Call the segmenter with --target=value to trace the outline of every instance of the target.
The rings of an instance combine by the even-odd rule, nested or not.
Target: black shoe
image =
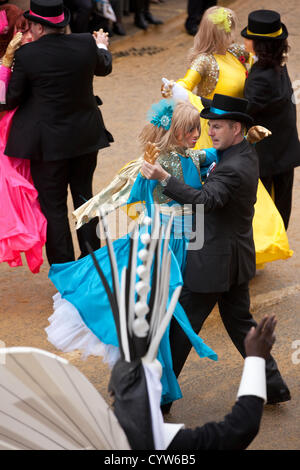
[[[145,15],[145,19],[149,22],[148,23],[156,25],[160,25],[163,24],[163,21],[157,18],[153,17],[153,15],[148,11],[149,12],[145,12],[144,17]]]
[[[267,404],[272,405],[279,403],[285,402],[291,400],[291,397],[288,387],[280,389],[276,392],[272,393],[268,393],[267,400]]]
[[[125,36],[126,34],[126,32],[122,24],[117,22],[116,21],[113,25],[113,32],[118,35]]]
[[[160,406],[161,410],[163,415],[170,413],[171,405],[172,407],[173,402],[169,402],[171,403],[164,404]]]
[[[139,28],[145,30],[147,30],[148,27],[148,23],[145,18],[143,14],[139,13],[135,15],[135,17],[134,24]]]

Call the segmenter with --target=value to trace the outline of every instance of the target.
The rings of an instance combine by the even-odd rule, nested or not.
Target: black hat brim
[[[53,23],[43,18],[33,15],[31,15],[29,10],[25,11],[23,15],[27,20],[47,26],[54,28],[62,28],[66,26],[70,23],[71,13],[70,15],[70,10],[66,7],[64,7],[64,21],[63,21],[59,23]]]
[[[250,127],[254,122],[252,117],[247,114],[242,113],[238,112],[228,112],[225,114],[217,114],[210,111],[210,107],[206,107],[200,112],[200,117],[205,119],[212,120],[232,120],[244,123],[247,127]],[[210,101],[211,103],[210,99],[205,101]],[[202,103],[203,101],[205,99],[202,99]]]
[[[201,96],[201,101],[205,109],[206,108],[210,108],[212,105],[212,100],[202,97]]]
[[[252,34],[251,35],[247,33],[248,26],[247,28],[247,26],[241,31],[241,35],[245,38],[250,39],[271,40],[283,40],[287,38],[288,36],[288,32],[286,26],[282,23],[281,22],[282,34],[280,35],[275,37],[269,36],[264,36]]]

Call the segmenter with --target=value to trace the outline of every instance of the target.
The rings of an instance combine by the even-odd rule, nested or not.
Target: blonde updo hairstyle
[[[234,11],[228,8],[213,6],[205,11],[205,12],[200,23],[198,31],[194,39],[194,44],[188,56],[189,64],[199,55],[203,53],[213,54],[211,53],[222,54],[224,55],[229,46],[235,42],[236,31],[237,27],[237,17]],[[230,31],[226,32],[225,28],[213,22],[210,15],[217,13],[221,9],[226,10],[230,24]]]
[[[169,151],[175,150],[180,148],[177,139],[185,135],[197,126],[200,131],[200,116],[198,110],[190,103],[181,101],[176,104],[172,117],[170,129],[166,131],[163,127],[159,127],[151,123],[146,124],[139,136],[143,151],[145,151],[145,148],[148,142],[155,143],[161,153],[165,153]]]

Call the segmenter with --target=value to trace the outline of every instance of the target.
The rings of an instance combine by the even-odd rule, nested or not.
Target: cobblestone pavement
[[[164,11],[165,26],[151,28],[147,33],[128,28],[129,36],[124,39],[113,38],[111,48],[114,58],[113,73],[108,77],[95,79],[95,91],[103,100],[102,110],[106,125],[115,137],[115,142],[111,147],[100,152],[94,183],[95,193],[104,187],[121,166],[139,154],[137,136],[145,121],[146,112],[151,103],[160,99],[161,77],[176,79],[183,76],[187,67],[186,56],[188,48],[192,46],[193,39],[185,33],[183,26],[185,18],[185,1],[166,0],[161,6],[160,14]],[[300,356],[293,347],[300,338],[300,321],[299,317],[300,303],[300,238],[299,231],[300,209],[300,174],[298,169],[295,176],[293,210],[291,222],[288,233],[291,247],[294,251],[293,257],[286,261],[278,261],[266,266],[265,270],[251,282],[252,311],[257,321],[266,313],[275,313],[278,319],[277,336],[274,353],[280,369],[290,388],[293,399],[287,404],[266,406],[259,435],[250,446],[250,449],[300,449],[300,400],[299,396]],[[219,355],[219,361],[200,360],[192,351],[180,379],[184,398],[175,403],[172,412],[167,419],[171,422],[184,422],[188,426],[200,425],[211,420],[220,420],[231,409],[239,383],[243,362],[228,338],[216,309],[208,319],[201,333],[202,337]],[[47,278],[48,266],[46,261],[39,275],[32,275],[26,267],[11,269],[4,265],[0,266],[0,339],[8,346],[32,346],[58,353],[47,341],[43,330],[52,311],[52,296],[56,290]],[[289,28],[291,49],[289,61],[290,76],[295,85],[300,78],[299,54],[300,6],[298,0],[285,1],[281,0],[252,0],[251,9],[268,8],[280,10],[283,21]],[[79,353],[60,354],[67,358],[81,370],[108,401],[107,386],[110,371],[97,357],[82,361]],[[240,20],[240,30],[246,24],[250,6],[245,0],[225,3],[236,11]],[[153,5],[152,12],[158,16],[160,6]]]

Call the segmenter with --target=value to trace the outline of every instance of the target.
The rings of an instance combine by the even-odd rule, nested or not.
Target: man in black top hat
[[[23,14],[29,21],[34,41],[21,47],[15,54],[14,71],[7,91],[6,104],[0,106],[0,110],[18,108],[14,115],[5,153],[9,157],[27,158],[31,160],[31,172],[34,184],[38,191],[41,208],[47,220],[47,235],[46,250],[49,263],[60,263],[74,260],[74,251],[68,219],[67,200],[67,190],[69,184],[75,209],[85,201],[92,197],[92,178],[97,162],[97,153],[100,148],[107,147],[113,138],[105,128],[100,110],[93,92],[93,75],[104,76],[112,71],[112,56],[107,49],[108,41],[105,33],[97,33],[94,38],[91,34],[64,34],[64,29],[70,19],[69,9],[65,8],[61,0],[31,0],[30,9]],[[86,227],[78,230],[77,234],[82,256],[86,254],[85,239],[96,250],[100,245],[96,232],[97,219],[93,219]]]
[[[248,24],[241,32],[245,42],[246,51],[254,54],[256,58],[245,83],[244,96],[249,101],[248,112],[255,120],[256,124],[261,125],[269,129],[272,133],[271,137],[258,143],[256,149],[259,159],[260,178],[269,193],[273,195],[275,204],[282,217],[286,229],[288,228],[292,205],[292,193],[294,177],[294,168],[300,165],[300,145],[297,128],[296,106],[293,97],[293,90],[286,63],[286,55],[289,49],[287,40],[288,34],[287,28],[281,21],[280,14],[272,10],[257,10],[250,13],[248,17]]]
[[[217,302],[223,323],[234,344],[241,354],[245,358],[244,340],[247,333],[256,324],[250,312],[249,281],[255,276],[256,267],[252,225],[259,173],[258,160],[255,150],[244,138],[244,127],[251,125],[252,119],[246,112],[247,100],[215,94],[212,101],[203,99],[204,108],[199,116],[209,119],[209,134],[217,151],[219,162],[211,172],[201,190],[197,190],[179,181],[174,177],[169,175],[157,162],[154,166],[145,161],[141,170],[148,179],[157,179],[164,187],[164,194],[182,204],[204,204],[204,246],[200,249],[194,249],[191,241],[188,249],[185,279],[180,301],[194,329],[198,333]],[[275,403],[291,399],[289,391],[280,374],[274,359],[270,356],[266,363],[268,403]],[[175,322],[171,322],[170,337],[174,371],[178,377],[191,348],[187,339]],[[203,228],[196,226],[196,240]],[[163,409],[167,410],[170,406],[165,405]]]

